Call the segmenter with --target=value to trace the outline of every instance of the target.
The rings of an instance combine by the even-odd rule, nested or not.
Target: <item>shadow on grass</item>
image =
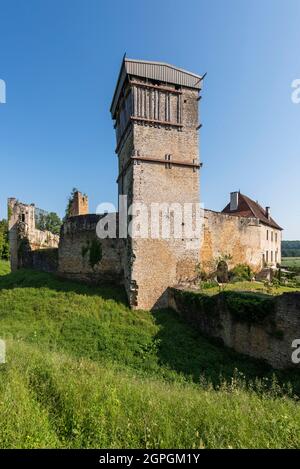
[[[92,296],[99,296],[107,300],[112,299],[128,307],[128,303],[124,287],[106,283],[98,285],[90,285],[61,278],[53,274],[31,270],[22,269],[15,272],[0,276],[0,291],[4,289],[25,288],[46,288],[62,292],[73,292],[77,294]]]
[[[274,377],[280,386],[286,386],[291,383],[295,395],[300,396],[300,372],[297,370],[288,370],[284,371],[272,369],[266,362],[242,355],[223,345],[218,340],[204,337],[199,332],[189,325],[173,310],[159,310],[153,314],[156,323],[159,327],[159,331],[156,337],[158,343],[160,364],[176,371],[190,377],[192,381],[199,382],[200,376],[204,377],[207,381],[211,382],[214,386],[218,386],[223,379],[229,382],[235,377],[246,383],[253,383],[257,378],[264,379],[266,387],[274,385]]]
[[[105,324],[79,320],[72,316],[67,321],[60,335],[69,344],[74,336],[82,333],[84,337],[82,344],[95,345],[95,333],[98,341],[102,339],[100,351],[93,353],[88,349],[80,349],[83,356],[88,356],[93,359],[109,356],[120,363],[124,362],[124,354],[134,354],[135,361],[129,360],[128,365],[146,370],[145,363],[152,360],[160,366],[162,374],[168,379],[170,375],[166,370],[177,373],[197,384],[202,376],[216,386],[224,379],[230,381],[234,375],[239,377],[246,382],[253,381],[257,378],[268,378],[271,386],[273,374],[281,385],[291,383],[295,393],[300,396],[300,373],[296,371],[275,371],[263,361],[257,360],[241,355],[213,340],[203,336],[193,327],[185,322],[175,311],[168,309],[162,309],[152,312],[133,312],[138,317],[144,317],[145,313],[152,318],[157,328],[153,336],[148,332],[140,329],[140,323],[133,324],[132,319],[125,329],[122,323],[117,335],[114,325],[106,328]],[[20,270],[0,277],[0,290],[20,288],[46,288],[60,292],[73,292],[80,295],[97,296],[107,300],[113,300],[129,308],[125,292],[122,287],[107,284],[96,286],[87,285],[59,278],[54,275],[30,270]],[[145,332],[145,337],[139,336]]]

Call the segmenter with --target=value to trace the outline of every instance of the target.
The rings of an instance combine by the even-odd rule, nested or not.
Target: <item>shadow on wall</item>
[[[216,389],[225,381],[229,384],[236,382],[240,382],[244,385],[258,392],[265,390],[278,389],[278,393],[286,393],[286,389],[292,389],[294,395],[300,396],[300,372],[296,370],[275,370],[264,361],[240,354],[222,344],[218,339],[208,338],[203,335],[179,316],[174,310],[167,309],[154,311],[153,315],[155,322],[160,328],[155,338],[158,344],[158,353],[160,365],[181,374],[184,378],[188,378],[193,382],[198,383],[204,379],[206,383],[211,383]],[[263,387],[257,382],[257,378],[263,379]]]
[[[162,365],[186,376],[190,377],[191,381],[198,382],[203,376],[214,385],[219,384],[221,376],[226,379],[230,379],[234,374],[236,369],[242,372],[249,380],[258,376],[263,376],[271,370],[271,367],[259,360],[251,359],[245,356],[238,354],[232,350],[224,346],[217,340],[209,339],[203,336],[194,328],[181,319],[175,311],[168,309],[156,310],[153,314],[155,322],[159,327],[159,331],[156,338],[159,344],[159,358]]]

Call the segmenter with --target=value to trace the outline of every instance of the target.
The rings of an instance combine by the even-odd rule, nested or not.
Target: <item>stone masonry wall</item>
[[[300,339],[300,293],[287,293],[274,298],[274,307],[262,321],[253,322],[234,316],[227,307],[224,294],[219,294],[213,301],[217,304],[213,311],[209,300],[200,307],[197,301],[187,301],[187,297],[179,290],[169,289],[169,306],[176,310],[186,321],[190,323],[206,336],[221,339],[224,344],[238,352],[259,359],[263,359],[273,367],[279,369],[289,368],[299,366],[292,363],[291,356],[293,351],[292,342],[296,339]]]
[[[89,214],[68,218],[62,226],[59,247],[59,257],[58,274],[63,277],[91,283],[108,282],[113,282],[119,284],[123,282],[123,272],[121,262],[121,257],[123,250],[123,240],[115,239],[106,239],[100,240],[96,235],[96,226],[102,215]]]
[[[54,250],[58,248],[59,236],[47,231],[38,230],[35,226],[35,204],[30,205],[21,203],[14,198],[8,199],[9,229],[10,255],[12,272],[22,267],[33,268],[40,270],[51,271],[55,270],[55,259],[56,255],[51,256],[42,251]]]
[[[265,235],[264,227],[260,225],[257,219],[253,218],[235,217],[225,214],[208,210],[204,210],[204,228],[199,260],[203,269],[208,272],[215,270],[217,259],[226,255],[232,257],[228,262],[229,268],[233,268],[236,264],[248,264],[255,273],[262,269],[262,239]]]
[[[88,214],[89,210],[88,205],[88,196],[78,191],[76,191],[70,206],[70,211],[69,216],[85,215]]]
[[[196,266],[199,260],[199,246],[188,247],[189,240],[183,238],[175,239],[171,233],[170,239],[159,239],[136,237],[129,246],[131,261],[130,283],[127,289],[132,306],[137,308],[148,309],[164,306],[168,303],[166,294],[168,287],[182,283],[193,282],[196,276]],[[181,128],[147,124],[145,122],[133,124],[133,145],[136,152],[142,157],[163,161],[168,153],[172,156],[170,160],[199,164],[198,135],[198,91],[182,88]],[[141,160],[134,163],[132,173],[132,180],[133,202],[146,204],[150,213],[151,204],[172,204],[199,203],[199,170],[193,167],[172,165],[168,166],[164,164]],[[171,116],[175,114],[176,99],[171,104]]]

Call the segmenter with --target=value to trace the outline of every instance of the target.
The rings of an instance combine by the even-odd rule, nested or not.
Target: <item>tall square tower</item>
[[[184,204],[199,204],[199,151],[198,132],[200,127],[198,111],[199,93],[201,89],[202,77],[165,63],[141,61],[124,58],[121,68],[111,107],[111,112],[115,125],[117,143],[116,150],[119,162],[118,187],[119,195],[126,195],[128,208],[135,205],[132,214],[138,214],[140,205],[147,206],[149,217],[149,226],[147,230],[126,239],[123,260],[125,284],[131,306],[146,309],[165,305],[168,287],[193,281],[199,257],[199,247],[191,245],[185,235],[174,235],[174,220],[178,218],[173,209],[180,206],[183,210]],[[170,221],[170,236],[163,236],[162,224]],[[186,223],[183,215],[180,225],[183,231]],[[158,210],[158,217],[153,215],[152,210]],[[161,228],[156,227],[158,219]]]

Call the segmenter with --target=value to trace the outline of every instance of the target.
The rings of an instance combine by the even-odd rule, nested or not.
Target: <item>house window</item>
[[[277,265],[278,259],[278,253],[276,250],[275,255],[275,261]]]
[[[269,238],[269,232],[267,229],[266,236],[267,241]]]
[[[273,243],[273,230],[271,233],[271,240]]]
[[[262,261],[264,267],[266,263],[265,255],[263,252],[262,257]]]
[[[270,252],[266,251],[266,261],[267,265],[269,261],[269,253]]]
[[[273,264],[273,251],[271,251],[271,261]]]
[[[275,240],[276,244],[278,240],[278,235],[279,234],[275,233]]]

